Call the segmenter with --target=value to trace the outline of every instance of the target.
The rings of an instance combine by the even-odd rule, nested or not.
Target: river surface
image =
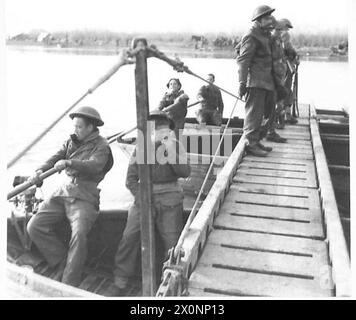
[[[14,157],[52,122],[79,98],[102,76],[116,63],[117,57],[110,55],[66,54],[41,50],[24,50],[8,47],[6,76],[7,88],[7,155],[8,161]],[[299,103],[313,103],[317,108],[336,109],[349,108],[345,89],[348,83],[348,62],[314,61],[302,61],[299,68]],[[136,125],[134,65],[123,66],[109,81],[108,81],[80,104],[93,106],[98,109],[106,124],[101,130],[102,135],[107,136]],[[15,174],[29,174],[40,164],[58,149],[72,131],[71,120],[66,116],[55,128],[8,171],[8,181],[9,185]],[[155,108],[166,89],[166,82],[172,77],[179,77],[183,85],[182,89],[190,96],[189,103],[195,102],[198,89],[203,84],[201,80],[186,74],[177,73],[165,62],[152,58],[148,61],[149,100],[150,108]],[[192,58],[182,58],[185,64],[194,72],[204,77],[209,73],[214,73],[216,77],[216,84],[236,94],[238,80],[236,62],[232,59]],[[124,193],[124,179],[127,166],[127,156],[123,153],[117,152],[118,175],[114,180],[121,182],[119,187]],[[223,93],[225,107],[223,116],[229,116],[235,99]],[[244,117],[243,104],[239,103],[235,116]],[[192,107],[187,116],[194,116],[196,108]]]

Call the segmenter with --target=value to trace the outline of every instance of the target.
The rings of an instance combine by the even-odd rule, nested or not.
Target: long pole
[[[156,291],[155,239],[153,212],[151,166],[148,165],[148,150],[147,143],[150,138],[147,134],[147,120],[149,115],[147,67],[147,43],[145,39],[136,39],[136,46],[142,50],[137,50],[136,59],[135,77],[136,91],[137,130],[143,134],[143,143],[137,143],[137,150],[138,160],[142,154],[144,163],[138,163],[139,179],[139,200],[141,216],[141,247],[142,269],[142,292],[143,296],[154,296]]]
[[[30,181],[27,181],[17,186],[11,191],[7,194],[7,200],[9,200],[15,196],[19,194],[32,186],[36,184]],[[40,175],[39,178],[40,181],[43,180],[57,172],[58,172],[58,170],[54,168],[52,168],[45,172]]]
[[[120,132],[110,136],[106,137],[107,140],[111,140],[108,142],[112,142],[116,140],[111,141],[114,137],[115,139],[121,137],[122,137],[132,132],[137,129],[137,126],[136,126],[132,128],[127,130],[121,131]],[[201,103],[201,101],[197,101],[187,106],[187,108],[193,107],[194,106],[200,103]],[[163,111],[167,112],[168,111],[173,107],[168,107],[163,110]]]
[[[121,56],[118,63],[117,63],[102,77],[91,87],[81,97],[56,119],[41,133],[30,143],[17,155],[7,164],[7,168],[11,167],[24,155],[36,144],[51,130],[58,122],[76,106],[88,95],[93,93],[96,89],[109,79],[112,75],[116,73],[121,66],[129,62],[123,60]],[[126,51],[122,51],[120,55],[124,55]]]

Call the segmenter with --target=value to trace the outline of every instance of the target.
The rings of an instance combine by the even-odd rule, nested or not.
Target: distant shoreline
[[[5,44],[10,48],[26,51],[39,51],[60,53],[67,54],[77,54],[100,55],[117,55],[118,53],[123,47],[108,46],[99,46],[95,45],[91,46],[70,46],[66,47],[58,46],[48,46],[41,44],[16,41],[9,41]],[[235,59],[235,51],[231,48],[224,48],[222,49],[210,47],[197,49],[191,46],[186,46],[175,43],[155,42],[157,49],[169,55],[179,55],[180,57],[201,58],[216,58]],[[331,55],[331,51],[330,48],[325,48],[305,47],[296,49],[302,60],[320,60],[343,61],[348,61],[348,56],[336,55]]]

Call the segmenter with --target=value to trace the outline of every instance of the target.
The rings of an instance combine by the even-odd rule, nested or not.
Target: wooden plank
[[[253,232],[260,232],[265,233],[299,237],[306,237],[316,239],[324,239],[324,231],[320,223],[312,221],[308,223],[300,222],[284,221],[264,219],[262,218],[251,217],[233,216],[229,214],[222,214],[217,216],[214,222],[214,228],[233,230],[247,230]]]
[[[275,169],[265,170],[267,169],[261,168],[253,168],[246,166],[241,165],[237,172],[237,176],[241,173],[243,173],[251,175],[257,175],[271,177],[279,177],[288,178],[294,180],[307,181],[309,180],[307,174],[307,172],[300,172],[286,171]]]
[[[289,164],[269,163],[255,162],[245,161],[240,164],[240,168],[259,169],[263,169],[265,170],[269,169],[287,171],[306,174],[308,170],[312,166],[304,166],[302,165],[298,166]]]
[[[327,162],[323,148],[317,123],[315,119],[311,119],[311,130],[318,178],[320,185],[320,190],[326,225],[327,233],[329,241],[330,255],[333,267],[333,272],[336,288],[336,296],[351,296],[351,275],[350,260],[340,218],[330,175],[327,164]]]
[[[302,209],[294,209],[282,207],[273,207],[272,211],[270,206],[256,204],[244,203],[243,202],[239,203],[226,201],[222,206],[219,212],[219,215],[224,214],[233,214],[247,216],[258,216],[283,220],[299,220],[312,221],[316,223],[322,223],[322,215],[320,209],[312,209],[308,210]]]
[[[245,161],[254,162],[270,163],[283,164],[288,164],[301,166],[312,165],[313,167],[314,163],[312,160],[294,159],[280,159],[280,160],[273,158],[268,157],[260,158],[249,155],[246,155],[244,158],[244,163]]]
[[[299,133],[287,132],[282,132],[284,133],[280,135],[288,140],[286,141],[292,140],[294,143],[294,140],[300,142],[300,141],[304,141],[310,143],[310,134]]]
[[[302,154],[313,155],[313,152],[311,146],[308,148],[298,148],[300,149],[294,148],[295,147],[291,144],[285,144],[281,145],[281,144],[277,146],[274,146],[272,151],[271,154],[275,152],[279,152],[290,153],[294,154],[295,153]]]
[[[257,192],[267,194],[271,194],[292,195],[302,197],[307,197],[313,203],[312,207],[320,208],[320,202],[318,190],[314,189],[300,188],[294,187],[280,186],[266,185],[262,185],[246,183],[241,183],[237,184],[233,184],[230,189],[236,189],[240,191],[251,192]]]
[[[281,152],[273,151],[269,153],[268,157],[275,158],[280,158],[278,159],[284,158],[295,159],[312,160],[314,159],[313,154],[309,155],[296,152],[295,153],[289,152]]]
[[[321,264],[319,260],[304,256],[296,256],[271,252],[267,252],[241,249],[211,244],[208,243],[205,248],[204,252],[199,261],[199,265],[204,265],[214,267],[214,265],[222,265],[228,267],[233,267],[230,269],[249,270],[253,272],[267,274],[278,274],[298,278],[306,278],[312,280],[319,278],[321,267],[325,266],[324,262]]]
[[[249,232],[240,231],[220,230],[217,229],[210,233],[208,243],[222,245],[235,246],[252,250],[269,251],[293,255],[308,256],[319,260],[321,264],[328,264],[328,259],[327,244],[323,241],[305,238],[288,237],[277,235],[257,233],[252,234]]]
[[[272,147],[273,148],[278,148],[282,146],[290,146],[294,148],[295,150],[298,149],[303,149],[312,150],[312,146],[311,146],[310,142],[303,140],[299,141],[304,143],[297,143],[296,144],[297,140],[289,141],[286,142],[288,143],[283,144],[265,140],[264,142],[263,140],[263,145]]]
[[[318,282],[313,280],[262,274],[208,267],[199,264],[189,279],[189,289],[193,288],[202,290],[207,289],[213,289],[238,296],[262,296],[285,297],[316,297],[331,296],[331,291],[327,289],[323,289]]]
[[[318,201],[314,201],[307,198],[293,196],[287,195],[280,195],[270,194],[256,193],[246,192],[233,188],[235,189],[230,189],[230,191],[224,200],[228,202],[241,203],[259,204],[269,206],[285,207],[286,208],[304,209],[306,210],[314,208],[320,210],[320,205]]]
[[[288,179],[289,178],[265,176],[255,175],[248,174],[250,173],[239,172],[233,179],[234,182],[244,182],[261,184],[276,185],[282,186],[303,187],[313,188],[317,187],[315,183],[311,183],[306,180]]]

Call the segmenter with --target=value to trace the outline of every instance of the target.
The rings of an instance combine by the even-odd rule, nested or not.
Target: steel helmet
[[[148,119],[149,120],[153,120],[160,119],[165,120],[168,122],[170,130],[174,130],[175,126],[175,125],[172,119],[168,116],[166,112],[158,110],[154,110],[152,111],[151,111],[149,116]]]
[[[292,24],[291,24],[290,20],[289,20],[285,18],[280,20],[281,22],[281,24],[282,22],[284,26],[289,28],[293,28]]]
[[[104,123],[101,118],[100,115],[97,110],[93,108],[88,106],[84,106],[79,108],[74,112],[68,115],[72,119],[77,116],[79,116],[91,119],[96,121],[96,125],[98,126],[102,126]]]
[[[266,5],[261,5],[255,9],[253,14],[252,21],[254,21],[259,18],[263,16],[268,15],[275,11],[276,10]]]

